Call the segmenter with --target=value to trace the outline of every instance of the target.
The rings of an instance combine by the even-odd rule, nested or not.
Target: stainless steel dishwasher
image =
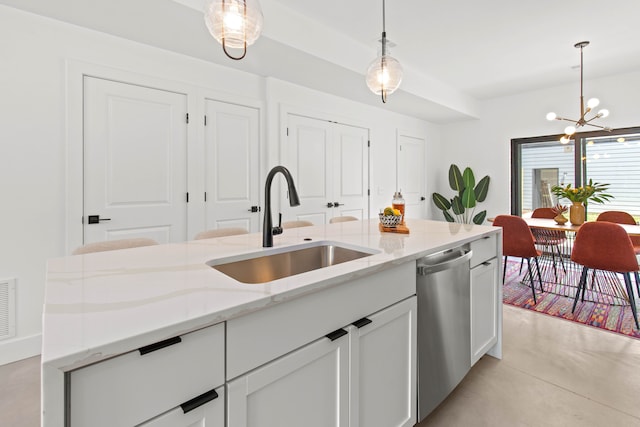
[[[471,368],[470,331],[470,266],[471,250],[462,248],[443,251],[417,260],[418,346],[418,421],[422,420],[445,399],[448,394],[455,388]]]

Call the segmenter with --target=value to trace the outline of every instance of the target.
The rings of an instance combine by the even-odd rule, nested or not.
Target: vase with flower
[[[578,187],[572,187],[570,183],[565,186],[556,186],[552,187],[552,191],[559,199],[567,199],[572,202],[569,210],[570,222],[574,225],[580,225],[585,222],[585,208],[590,201],[594,203],[603,203],[613,198],[613,196],[607,193],[609,184],[595,183],[590,179],[587,185]]]
[[[557,205],[552,208],[551,207],[552,212],[557,215],[554,217],[554,221],[558,224],[563,225],[569,220],[563,215],[569,209],[565,206],[560,204],[555,204]]]

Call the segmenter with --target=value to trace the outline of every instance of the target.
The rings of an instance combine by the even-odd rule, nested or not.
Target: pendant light
[[[259,37],[261,33],[263,24],[263,15],[258,0],[212,0],[205,9],[205,14],[204,18],[207,27],[212,36],[222,45],[224,53],[230,58],[234,60],[239,60],[245,57],[248,46],[253,44]],[[241,56],[232,56],[228,50],[229,48],[236,49],[243,49]]]
[[[586,117],[593,109],[598,106],[600,101],[596,98],[592,98],[587,101],[587,109],[584,108],[583,85],[583,48],[589,45],[589,41],[583,41],[575,44],[574,47],[580,49],[580,118],[576,120],[560,117],[553,112],[548,113],[546,117],[549,120],[558,120],[571,122],[574,124],[567,126],[564,130],[565,134],[559,141],[563,144],[568,144],[578,128],[586,125],[599,128],[605,131],[611,131],[611,128],[598,125],[591,123],[595,119],[607,117],[610,112],[606,109],[602,109],[596,114],[590,118]]]
[[[367,72],[366,81],[367,85],[371,91],[377,95],[380,95],[383,103],[387,102],[387,95],[392,94],[399,86],[402,80],[402,67],[398,61],[389,55],[387,44],[385,25],[385,0],[382,1],[383,8],[382,10],[383,26],[381,42],[381,54],[370,64]]]

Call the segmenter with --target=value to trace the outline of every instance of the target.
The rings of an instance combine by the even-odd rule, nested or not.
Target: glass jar
[[[404,224],[405,220],[405,201],[401,193],[401,191],[397,191],[396,193],[395,191],[392,201],[392,207],[393,209],[397,209],[401,212],[402,216],[401,224]]]

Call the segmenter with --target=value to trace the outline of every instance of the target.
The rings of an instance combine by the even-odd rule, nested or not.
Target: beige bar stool
[[[131,238],[129,239],[124,239],[95,242],[86,244],[75,249],[71,254],[76,255],[99,252],[139,247],[157,245],[158,242],[149,238]]]
[[[293,221],[286,221],[282,223],[282,228],[285,229],[303,227],[309,226],[313,226],[314,225],[311,221],[301,220],[295,220]]]
[[[332,224],[333,223],[337,223],[351,221],[356,221],[359,219],[358,218],[348,215],[344,215],[346,216],[340,216],[331,218],[329,222]]]
[[[235,235],[247,234],[249,233],[246,228],[238,227],[229,227],[227,228],[223,228],[207,230],[197,233],[194,239],[197,240]]]

